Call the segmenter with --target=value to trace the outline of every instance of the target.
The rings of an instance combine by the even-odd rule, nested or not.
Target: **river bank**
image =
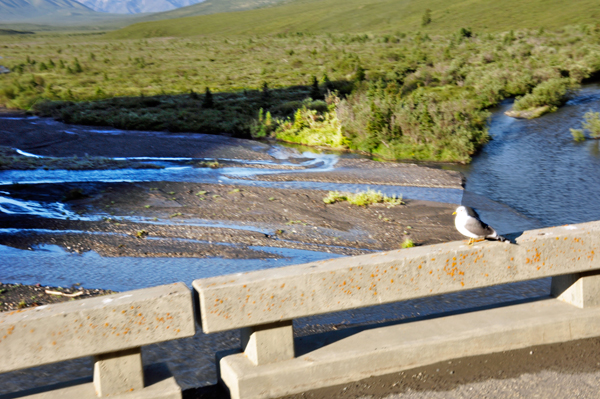
[[[103,167],[85,171],[45,170],[0,170],[0,245],[25,251],[59,248],[67,254],[95,253],[104,258],[177,258],[251,260],[289,258],[302,251],[329,256],[348,256],[400,248],[405,242],[424,245],[463,238],[453,228],[452,212],[460,200],[463,179],[460,173],[410,164],[377,162],[361,158],[340,158],[335,155],[305,153],[267,143],[214,135],[127,131],[71,125],[4,110],[0,115],[2,123],[0,145],[18,151],[21,156],[41,162],[74,157],[94,157],[153,166],[150,170],[135,169],[109,170]],[[330,190],[357,192],[380,188],[392,190],[392,197],[402,198],[404,204],[377,203],[359,206],[344,202],[328,204],[323,201]],[[11,269],[18,270],[16,266],[3,271],[6,282],[23,283]],[[67,270],[71,283],[80,282],[76,270]],[[93,288],[133,289],[125,284]],[[39,284],[62,284],[66,281],[40,281]]]

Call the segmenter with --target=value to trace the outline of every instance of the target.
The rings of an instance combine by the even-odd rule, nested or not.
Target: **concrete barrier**
[[[181,398],[181,390],[172,377],[167,376],[164,369],[152,368],[153,375],[144,375],[141,358],[141,346],[176,339],[193,336],[195,332],[195,326],[191,292],[183,283],[167,285],[70,302],[0,313],[0,373],[87,356],[95,356],[93,383],[73,386],[61,390],[35,394],[31,398],[88,398],[121,395],[125,398]]]
[[[270,398],[401,370],[454,357],[479,354],[600,335],[598,312],[588,307],[597,305],[600,300],[600,263],[597,255],[600,248],[600,221],[524,232],[512,243],[484,242],[471,246],[457,242],[319,262],[268,270],[196,280],[192,285],[197,292],[203,331],[207,333],[242,328],[242,354],[227,356],[220,360],[220,376],[234,398]],[[432,320],[411,326],[404,324],[345,338],[296,358],[292,319],[297,318],[539,278],[553,277],[552,293],[559,300],[550,300],[542,312],[535,303],[508,308],[505,314],[497,310]]]

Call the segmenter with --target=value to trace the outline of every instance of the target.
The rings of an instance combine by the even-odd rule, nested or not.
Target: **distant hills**
[[[143,16],[136,18],[134,22],[155,21],[167,19],[171,19],[214,14],[240,11],[244,11],[272,6],[290,0],[206,0],[196,4],[170,11]]]
[[[72,0],[0,0],[0,20],[7,21],[21,20],[24,18],[34,18],[52,15],[58,18],[65,17],[72,15],[83,14],[92,14],[94,11],[80,3]]]
[[[476,32],[487,32],[517,30],[523,28],[558,28],[566,25],[583,24],[596,24],[600,19],[598,0],[502,0],[383,0],[207,0],[200,2],[196,0],[117,0],[81,0],[82,4],[73,0],[0,0],[0,28],[33,31],[62,29],[101,30],[123,29],[109,33],[108,38],[142,38],[170,36],[270,34],[304,32],[317,33],[412,32],[443,33],[469,27]],[[431,10],[431,23],[422,27],[422,17],[427,9]],[[145,14],[124,14],[141,12]],[[166,9],[170,11],[152,12]]]
[[[101,13],[95,11],[85,5],[73,0],[0,0],[0,23],[4,23],[25,22],[43,24],[51,23],[64,25],[68,25],[88,23],[96,23],[100,21],[108,21],[115,22],[126,17],[121,15]]]
[[[457,31],[461,28],[471,28],[476,32],[493,32],[533,28],[557,28],[569,25],[586,23],[595,25],[600,19],[600,8],[597,0],[502,0],[406,0],[293,0],[269,7],[241,12],[230,12],[207,16],[202,16],[138,23],[108,34],[108,38],[143,38],[167,36],[272,34],[301,32],[322,33],[404,32],[441,33]],[[217,0],[209,0],[203,3],[162,14],[173,16],[175,12],[181,12],[181,17],[186,17],[183,11],[196,10],[200,7],[216,6]],[[422,17],[427,9],[431,10],[431,23],[422,27]],[[158,14],[144,17],[148,20],[155,18]],[[216,5],[211,5],[208,1],[214,1]]]
[[[8,29],[41,31],[50,30],[56,30],[56,26],[70,29],[93,30],[108,30],[117,29],[135,23],[160,20],[254,9],[280,3],[284,0],[156,0],[83,0],[79,2],[72,0],[0,0],[0,27]]]
[[[127,14],[150,13],[154,13],[167,11],[195,4],[203,0],[78,0],[83,4],[91,9],[100,12]]]

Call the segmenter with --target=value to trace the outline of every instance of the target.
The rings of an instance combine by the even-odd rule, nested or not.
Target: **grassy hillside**
[[[505,0],[501,2],[493,0],[385,0],[296,0],[291,2],[263,9],[135,24],[107,35],[111,39],[186,36],[215,34],[222,35],[273,34],[288,32],[335,33],[380,32],[413,32],[417,30],[424,32],[439,33],[457,30],[464,27],[469,27],[478,32],[495,32],[526,28],[558,28],[568,24],[595,23],[600,20],[600,10],[597,0],[575,0],[567,2],[560,0]],[[422,17],[427,9],[431,10],[431,23],[422,27]]]
[[[32,7],[31,0],[0,0],[0,30],[24,30],[36,32],[66,32],[109,31],[119,29],[136,23],[211,14],[248,10],[271,6],[289,0],[210,0],[194,5],[165,12],[133,15],[101,13],[86,9],[80,5],[76,5],[76,10],[70,9],[69,3],[60,0],[54,4],[49,0],[34,0],[43,3],[38,7]]]
[[[17,30],[9,29],[0,29],[0,35],[17,35],[30,34],[34,34],[34,32],[30,31]]]
[[[289,0],[207,0],[200,3],[165,12],[158,13],[136,18],[132,23],[189,17],[194,16],[222,13],[249,10],[271,6]]]

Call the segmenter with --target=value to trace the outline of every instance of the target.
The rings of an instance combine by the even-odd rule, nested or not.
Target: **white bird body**
[[[465,236],[470,238],[469,244],[471,245],[475,239],[479,240],[488,238],[500,241],[505,241],[506,239],[500,235],[490,226],[481,221],[478,214],[471,208],[463,206],[459,206],[456,210],[455,226],[460,233]]]

